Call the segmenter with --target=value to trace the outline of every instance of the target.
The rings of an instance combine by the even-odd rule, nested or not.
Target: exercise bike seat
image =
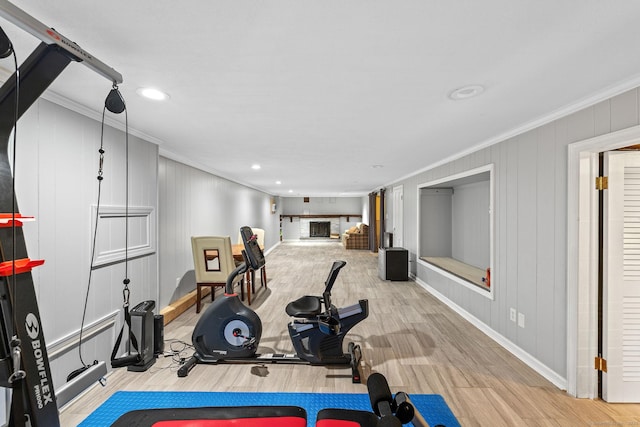
[[[322,304],[322,298],[317,296],[303,296],[294,301],[291,302],[287,305],[285,310],[288,315],[292,317],[305,318],[314,318],[321,314]]]

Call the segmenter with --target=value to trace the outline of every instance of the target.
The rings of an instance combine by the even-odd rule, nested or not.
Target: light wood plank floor
[[[340,259],[347,261],[339,276],[333,291],[334,303],[339,306],[351,304],[362,298],[369,298],[370,316],[352,330],[346,340],[360,343],[363,349],[363,378],[372,372],[381,372],[387,377],[392,391],[441,394],[463,426],[555,426],[640,425],[640,404],[607,404],[602,401],[572,398],[539,375],[413,282],[384,282],[377,277],[377,256],[366,251],[345,250],[338,242],[284,242],[266,257],[270,289],[258,291],[252,305],[263,321],[263,333],[259,351],[293,353],[287,330],[288,316],[283,312],[286,303],[304,294],[320,294],[333,261]],[[159,358],[153,367],[142,373],[129,372],[122,368],[110,374],[106,387],[97,386],[62,410],[61,419],[62,426],[76,425],[117,390],[345,392],[366,393],[366,385],[351,384],[349,369],[301,365],[197,365],[186,378],[178,378],[176,372],[178,365],[171,356]],[[190,343],[192,330],[198,318],[193,307],[165,328],[166,352],[177,351],[180,357],[188,358],[192,353],[181,342]]]

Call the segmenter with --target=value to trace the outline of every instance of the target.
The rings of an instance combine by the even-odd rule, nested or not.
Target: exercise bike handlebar
[[[265,265],[265,260],[264,255],[257,241],[257,236],[253,232],[251,228],[247,226],[242,226],[240,232],[244,247],[243,257],[247,267],[257,271],[260,268]]]
[[[346,261],[342,261],[334,261],[328,277],[325,283],[325,289],[323,293],[323,299],[325,306],[326,311],[331,311],[331,290],[340,270],[346,265]]]
[[[339,261],[334,261],[328,277],[325,283],[325,293],[330,293],[334,283],[338,275],[340,270],[346,265],[346,261],[337,260]]]
[[[229,295],[233,294],[234,280],[237,276],[244,274],[247,270],[247,257],[245,252],[243,249],[242,253],[244,261],[240,264],[231,272],[227,278],[225,286],[225,293]]]

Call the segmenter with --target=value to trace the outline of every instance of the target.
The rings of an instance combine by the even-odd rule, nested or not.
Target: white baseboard
[[[271,252],[282,243],[279,240],[277,243],[268,249],[269,250],[264,251],[264,255],[266,256]]]

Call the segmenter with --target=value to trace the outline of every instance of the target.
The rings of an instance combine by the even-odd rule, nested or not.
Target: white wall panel
[[[548,153],[555,152],[555,130],[553,125],[547,125],[537,130],[537,158],[538,170],[536,178],[536,199],[535,208],[537,241],[536,250],[536,283],[547,284],[540,286],[536,285],[536,299],[537,303],[535,315],[538,331],[534,337],[538,351],[548,353],[544,358],[553,362],[556,349],[555,340],[550,343],[546,337],[552,337],[556,334],[557,314],[553,309],[555,296],[556,278],[557,249],[555,244],[556,228],[554,208],[549,210],[549,206],[554,206],[556,202],[555,196],[556,192],[557,172],[556,165],[553,156],[550,161]],[[554,363],[550,363],[550,367],[557,369],[563,367]]]
[[[639,124],[638,103],[637,95],[635,91],[630,91],[614,97],[610,101],[611,114],[610,116],[611,130],[612,132],[634,126]]]
[[[526,351],[532,354],[536,352],[537,306],[537,287],[542,286],[546,292],[548,284],[538,283],[536,275],[536,254],[538,242],[537,235],[536,206],[538,202],[536,198],[536,183],[538,170],[545,170],[544,165],[536,165],[537,156],[536,149],[537,141],[535,132],[531,132],[518,137],[518,167],[517,208],[518,226],[516,230],[518,243],[517,250],[517,273],[516,278],[518,286],[517,305],[518,316],[525,315],[525,327],[518,330],[516,343]],[[551,206],[543,200],[539,202]],[[536,321],[527,322],[527,319]]]
[[[548,340],[540,340],[539,347],[546,345],[550,348],[551,358],[544,362],[554,371],[562,375],[566,375],[567,357],[567,326],[559,327],[566,324],[567,314],[567,259],[562,255],[567,253],[567,196],[566,192],[568,179],[567,169],[568,161],[567,147],[568,143],[567,136],[566,121],[560,120],[552,124],[555,131],[554,152],[553,156],[555,172],[554,177],[554,195],[553,204],[555,208],[553,221],[554,227],[554,238],[550,246],[543,246],[541,250],[554,248],[554,285],[551,291],[553,295],[552,302],[549,306],[552,310],[554,319],[553,326],[553,333]]]
[[[518,158],[519,144],[511,143],[501,147],[506,153],[505,158],[506,162],[501,165],[505,170],[504,178],[507,182],[505,193],[498,194],[496,204],[505,204],[505,215],[496,224],[496,228],[501,230],[504,234],[505,242],[505,251],[503,257],[495,261],[499,264],[503,262],[506,266],[504,281],[500,276],[495,278],[501,282],[500,288],[494,288],[497,295],[504,294],[506,301],[505,307],[506,311],[500,314],[506,317],[511,308],[518,310],[518,233],[519,221],[517,207],[518,183]],[[509,320],[506,337],[515,342],[517,341],[518,328],[516,323]]]
[[[73,341],[79,334],[91,262],[92,226],[92,207],[97,200],[98,149],[100,145],[100,123],[45,100],[38,100],[21,119],[18,125],[18,141],[16,179],[17,196],[21,214],[36,215],[36,222],[23,227],[30,258],[45,259],[45,264],[33,271],[44,332],[47,343],[54,343],[64,339]],[[130,205],[147,206],[154,211],[157,207],[157,146],[130,135],[129,140],[130,182]],[[86,323],[91,323],[116,311],[121,312],[124,264],[121,260],[96,269],[93,274],[88,300]],[[125,133],[106,126],[104,139],[105,155],[102,204],[115,206],[125,206]],[[156,297],[157,281],[157,256],[154,250],[129,263],[129,272],[132,304]],[[91,363],[95,360],[108,360],[114,341],[114,331],[111,327],[84,343],[82,350],[84,363]],[[72,345],[70,349],[53,354],[51,365],[54,385],[58,387],[65,382],[67,374],[81,366],[76,346]],[[109,245],[114,236],[106,235],[100,240],[100,245]],[[131,228],[133,242],[140,233],[134,222]],[[122,323],[122,315],[115,320],[117,329]]]

